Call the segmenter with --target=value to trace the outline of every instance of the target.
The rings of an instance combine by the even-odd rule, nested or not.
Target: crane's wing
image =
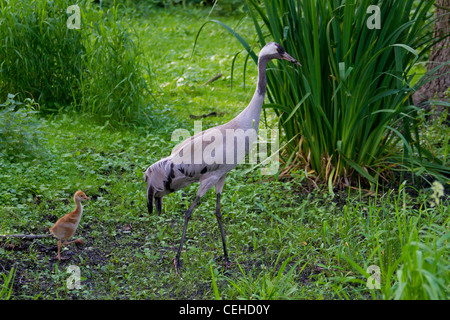
[[[176,164],[195,165],[186,169],[194,172],[207,170],[208,172],[213,171],[222,166],[232,169],[243,160],[253,144],[257,139],[257,132],[253,129],[245,130],[231,126],[229,122],[225,125],[223,125],[203,131],[185,140],[173,148],[170,158]]]
[[[145,175],[151,176],[151,182],[148,186],[152,186],[155,197],[159,197],[171,192],[181,189],[194,182],[201,182],[207,179],[208,181],[207,185],[217,181],[228,172],[242,162],[249,150],[251,145],[256,139],[256,130],[252,130],[234,129],[230,123],[203,131],[183,141],[174,147],[170,156],[161,160],[149,167],[148,171]]]

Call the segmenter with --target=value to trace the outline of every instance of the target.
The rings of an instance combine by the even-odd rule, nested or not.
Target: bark
[[[413,99],[415,105],[419,105],[425,103],[424,106],[429,105],[425,102],[435,99],[449,102],[449,98],[445,96],[447,91],[450,86],[450,65],[445,66],[440,68],[435,75],[440,75],[439,77],[425,84],[414,94]],[[450,0],[436,0],[436,19],[434,26],[434,37],[437,38],[447,36],[450,32]],[[450,37],[448,37],[437,43],[431,50],[429,60],[427,67],[427,72],[439,65],[450,60]],[[444,106],[438,106],[436,111],[444,111]]]
[[[18,234],[15,234],[11,235],[0,235],[0,238],[17,238],[25,240],[31,240],[43,238],[52,236],[51,234],[39,235],[34,235]]]

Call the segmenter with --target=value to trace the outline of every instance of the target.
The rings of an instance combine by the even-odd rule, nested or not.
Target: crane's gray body
[[[267,87],[266,80],[266,67],[269,60],[274,59],[284,59],[296,64],[300,65],[296,60],[287,54],[279,44],[271,42],[265,45],[260,52],[258,60],[258,80],[255,92],[249,104],[242,112],[229,122],[196,134],[177,145],[172,151],[171,155],[151,165],[145,172],[145,179],[147,186],[147,204],[149,213],[153,212],[153,198],[159,215],[162,209],[162,198],[166,195],[181,189],[195,182],[200,183],[196,198],[186,213],[185,224],[179,250],[174,261],[176,270],[189,218],[193,209],[197,202],[214,185],[217,196],[216,215],[221,231],[226,261],[228,261],[225,243],[225,238],[221,222],[220,205],[220,196],[225,182],[226,174],[242,162],[252,145],[256,141],[261,112]]]

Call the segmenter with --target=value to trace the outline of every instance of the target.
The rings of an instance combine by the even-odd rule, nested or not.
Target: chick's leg
[[[56,259],[61,260],[60,251],[62,243],[62,240],[60,239],[57,244],[57,254]]]

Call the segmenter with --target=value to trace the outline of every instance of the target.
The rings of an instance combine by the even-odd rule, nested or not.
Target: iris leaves
[[[313,174],[315,178],[336,185],[359,185],[361,177],[371,184],[394,170],[414,172],[413,177],[430,175],[447,181],[450,171],[445,162],[435,158],[420,146],[418,127],[422,114],[422,110],[412,105],[412,94],[427,80],[419,80],[416,85],[412,84],[411,68],[439,40],[432,37],[433,16],[431,12],[433,1],[310,0],[306,1],[290,0],[248,0],[249,14],[255,26],[256,47],[263,47],[267,41],[275,41],[281,44],[289,54],[299,60],[303,67],[298,68],[286,63],[271,62],[268,73],[268,107],[273,109],[279,120],[279,129],[284,135],[285,148],[282,159],[289,171],[301,169]],[[255,63],[256,56],[250,44],[230,27],[215,20],[238,39]],[[368,10],[370,5],[377,5],[381,14],[375,18],[373,11]],[[380,19],[379,30],[368,23],[369,19]],[[428,75],[422,79],[432,78]]]

